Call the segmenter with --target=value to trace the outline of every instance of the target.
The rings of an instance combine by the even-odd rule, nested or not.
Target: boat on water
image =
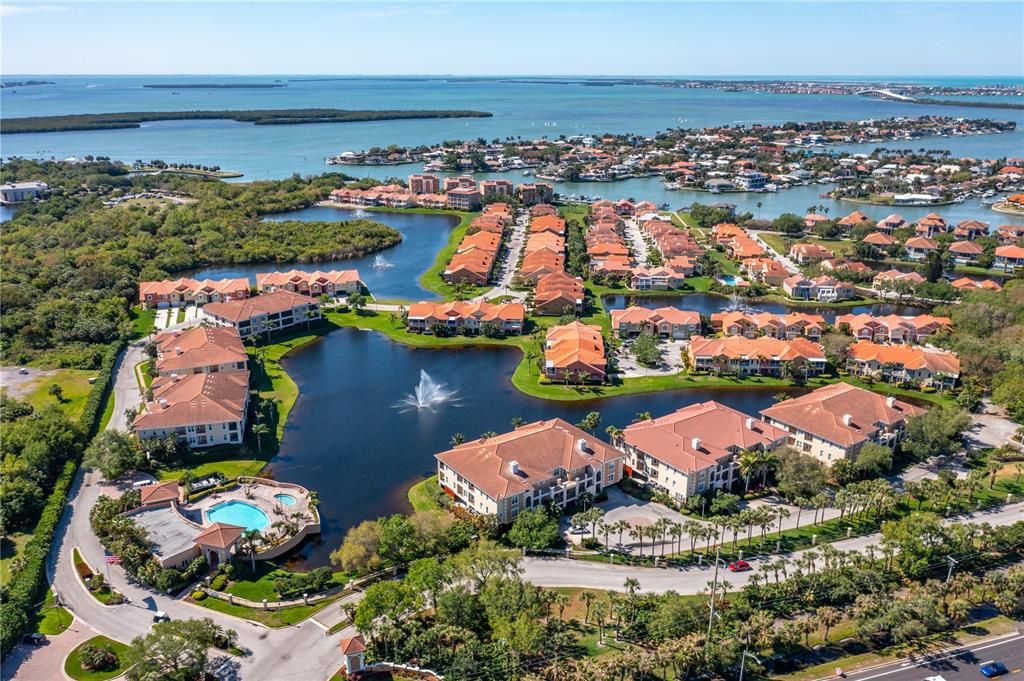
[[[532,176],[533,172],[529,170],[525,170],[522,172],[522,176],[527,177]]]

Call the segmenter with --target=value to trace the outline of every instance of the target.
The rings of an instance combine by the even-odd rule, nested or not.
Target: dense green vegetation
[[[97,635],[84,642],[73,650],[65,660],[64,671],[67,676],[76,681],[105,681],[119,676],[124,673],[127,653],[129,649],[127,645],[101,635]]]
[[[353,110],[312,108],[308,109],[228,110],[103,113],[7,118],[0,120],[0,132],[6,134],[51,132],[62,131],[137,128],[144,122],[175,120],[201,120],[220,119],[264,125],[361,122],[387,120],[445,118],[490,117],[492,113],[467,110]]]
[[[264,221],[261,216],[306,206],[320,199],[345,181],[346,175],[329,174],[310,179],[297,178],[244,185],[180,177],[129,176],[126,166],[101,160],[78,164],[14,160],[4,166],[0,182],[40,178],[53,189],[49,200],[26,206],[8,223],[0,236],[0,253],[5,265],[1,292],[5,311],[0,323],[0,347],[9,361],[94,369],[101,359],[98,345],[132,333],[135,326],[128,312],[128,302],[138,297],[138,281],[167,278],[187,269],[208,265],[253,262],[326,261],[361,256],[396,244],[401,234],[386,226],[367,220],[332,222]],[[159,187],[188,194],[197,199],[191,203],[161,207],[104,207],[101,202],[110,196]]]

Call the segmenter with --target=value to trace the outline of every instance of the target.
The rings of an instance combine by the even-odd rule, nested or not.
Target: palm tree
[[[560,620],[563,619],[564,610],[570,604],[570,599],[567,594],[559,592],[555,592],[552,597],[552,603],[558,607],[558,616]]]
[[[264,323],[264,329],[266,333],[267,343],[270,344],[270,338],[271,332],[279,327],[279,323],[275,321],[269,320]]]
[[[829,606],[824,606],[817,609],[816,613],[816,617],[818,621],[824,629],[824,639],[827,643],[830,629],[841,621],[842,618],[840,613],[836,608]]]
[[[585,624],[589,622],[589,618],[592,605],[596,597],[596,593],[589,591],[582,591],[579,598],[585,603],[586,608],[584,622]]]
[[[609,612],[609,603],[603,600],[601,600],[593,605],[593,614],[597,625],[599,629],[599,645],[603,645],[604,639],[604,628]]]
[[[256,423],[251,426],[251,431],[257,442],[259,454],[262,454],[262,442],[263,436],[267,435],[271,432],[269,427],[265,424],[261,423]]]
[[[259,530],[252,529],[254,530],[246,530],[243,534],[242,539],[244,552],[249,555],[251,562],[251,570],[255,575],[255,566],[256,544],[259,541],[263,538]]]
[[[1003,462],[994,458],[990,458],[985,465],[990,477],[989,489],[993,488],[996,482],[997,475],[1003,466]]]
[[[465,442],[465,437],[462,433],[454,433],[450,440],[450,444],[454,447],[457,447]]]
[[[593,434],[596,429],[599,425],[601,420],[601,416],[599,412],[595,411],[590,411],[576,426]]]
[[[622,536],[624,532],[630,529],[630,524],[626,520],[621,520],[614,523],[614,529],[618,534],[618,546],[622,546]]]
[[[524,418],[517,416],[512,418],[511,424],[514,429],[518,429],[520,427],[524,424]]]
[[[778,537],[781,538],[782,530],[782,521],[787,518],[791,517],[791,512],[788,508],[779,506],[775,510],[778,520]]]
[[[624,584],[624,588],[628,595],[632,596],[636,594],[640,589],[640,583],[636,578],[630,577],[625,580]]]
[[[643,555],[643,540],[647,535],[646,528],[639,526],[634,526],[629,528],[628,535],[633,539],[639,541],[639,549],[640,555]]]
[[[681,550],[679,543],[683,534],[683,529],[681,523],[671,522],[668,531],[673,541],[674,553],[679,554]]]

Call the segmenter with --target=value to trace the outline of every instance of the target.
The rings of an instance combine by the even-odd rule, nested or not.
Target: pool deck
[[[297,513],[307,520],[315,517],[309,507],[308,496],[295,489],[277,487],[273,485],[241,483],[236,488],[212,494],[188,506],[189,510],[202,514],[203,524],[210,524],[206,513],[214,506],[231,501],[238,501],[255,506],[264,512],[270,520],[269,526],[260,531],[265,533],[273,523],[279,520],[286,520]],[[295,504],[290,506],[284,505],[274,498],[278,494],[287,494],[295,498]]]

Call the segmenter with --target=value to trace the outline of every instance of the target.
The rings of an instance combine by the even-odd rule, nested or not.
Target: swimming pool
[[[719,281],[724,284],[730,286],[736,286],[738,279],[735,275],[719,275]]]
[[[256,530],[261,531],[270,525],[270,519],[264,511],[253,505],[239,500],[230,500],[216,505],[207,510],[206,514],[207,518],[211,523],[218,522],[244,527],[248,530]]]
[[[293,495],[282,493],[274,495],[275,500],[276,500],[283,505],[288,506],[294,506],[296,503],[296,499]]]

